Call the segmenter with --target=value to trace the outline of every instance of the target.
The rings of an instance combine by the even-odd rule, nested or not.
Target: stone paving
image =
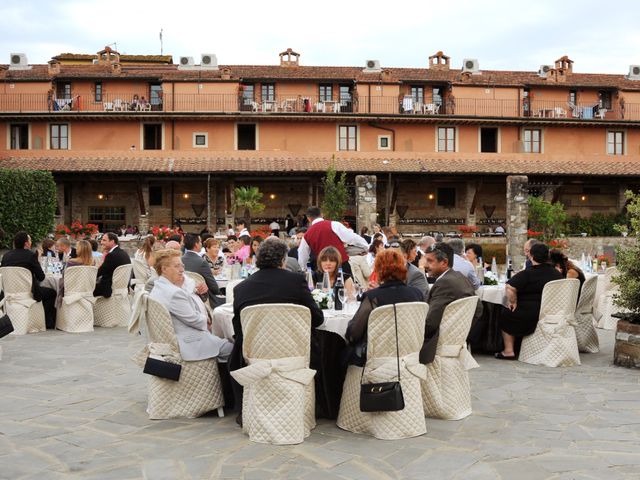
[[[481,368],[471,371],[474,414],[459,423],[427,419],[428,434],[421,437],[398,441],[382,441],[338,430],[333,422],[323,420],[302,445],[282,447],[252,443],[244,436],[231,415],[221,419],[214,414],[197,419],[149,420],[146,415],[146,378],[128,358],[142,346],[142,340],[119,329],[98,329],[92,334],[45,333],[0,339],[4,352],[0,367],[0,479],[239,479],[392,479],[401,478],[466,479],[640,479],[640,372],[612,366],[613,331],[599,331],[602,353],[582,356],[582,367],[550,369],[478,356]]]

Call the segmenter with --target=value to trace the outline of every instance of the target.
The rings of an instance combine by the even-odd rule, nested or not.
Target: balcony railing
[[[288,95],[255,100],[234,94],[212,94],[168,93],[149,99],[133,93],[105,94],[97,101],[93,95],[74,95],[67,99],[52,98],[45,93],[19,93],[15,94],[0,94],[0,113],[82,112],[97,112],[142,114],[147,112],[220,113],[235,113],[244,112],[262,114],[373,114],[431,116],[522,117],[565,119],[626,120],[640,120],[640,104],[616,103],[610,108],[602,108],[595,102],[574,104],[566,101],[454,98],[450,96],[438,101],[418,99],[408,96],[355,96],[336,98]]]

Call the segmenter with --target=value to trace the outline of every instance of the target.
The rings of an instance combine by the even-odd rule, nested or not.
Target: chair
[[[325,113],[326,109],[325,108],[325,103],[323,102],[319,102],[315,103],[315,108],[316,112],[318,112]]]
[[[164,419],[181,417],[194,418],[216,409],[220,417],[224,416],[223,410],[224,402],[217,362],[215,358],[198,361],[184,361],[181,357],[178,343],[170,314],[162,304],[149,297],[148,293],[143,292],[138,299],[140,303],[135,310],[136,314],[129,327],[129,332],[136,334],[141,330],[149,343],[136,357],[136,363],[142,367],[148,356],[152,354],[172,363],[178,363],[182,366],[179,382],[149,375],[148,386],[148,401],[147,412],[150,419]]]
[[[250,104],[251,104],[252,112],[257,112],[261,110],[261,106],[258,102],[254,101],[251,101]]]
[[[81,332],[92,332],[94,329],[94,317],[93,306],[97,299],[92,295],[95,288],[98,267],[89,266],[75,266],[67,269],[64,274],[64,296],[60,307],[57,312],[56,321],[56,328],[68,332],[80,333]]]
[[[554,117],[559,118],[566,118],[567,116],[567,112],[564,108],[560,107],[555,107],[553,111],[554,111]]]
[[[297,444],[303,442],[315,425],[315,400],[313,379],[316,371],[309,368],[311,317],[309,309],[300,305],[286,304],[270,304],[247,307],[240,312],[243,335],[243,355],[249,365],[230,373],[244,387],[243,398],[243,430],[253,442],[276,444]]]
[[[424,105],[424,109],[425,113],[430,115],[434,115],[438,114],[440,104],[430,103]]]
[[[113,273],[112,284],[112,294],[110,298],[102,297],[97,297],[94,309],[94,326],[107,327],[126,326],[129,320],[131,313],[131,308],[128,296],[128,284],[131,276],[132,264],[118,266]]]
[[[113,103],[113,107],[114,111],[123,111],[124,107],[123,106],[123,101],[120,99],[114,99]]]
[[[236,279],[238,280],[234,280],[228,281],[228,282],[225,288],[225,292],[226,296],[225,303],[232,304],[233,304],[233,291],[236,285],[237,285],[243,280],[241,279]]]
[[[204,277],[200,274],[196,272],[186,271],[183,273],[188,277],[192,279],[196,284],[197,285],[204,283],[206,283]]]
[[[14,334],[19,335],[23,335],[29,333],[38,333],[46,330],[44,309],[42,302],[36,302],[33,297],[32,292],[32,274],[28,269],[21,267],[0,267],[0,274],[2,281],[2,290],[4,293],[4,297],[0,302],[0,307],[4,307],[4,311],[10,318],[14,328]]]
[[[536,329],[533,334],[523,338],[519,359],[523,362],[535,365],[543,365],[551,367],[580,365],[580,361],[575,328],[575,318],[576,304],[578,299],[579,279],[565,279],[548,282],[543,289],[539,319]]]
[[[400,355],[401,384],[405,405],[405,409],[394,412],[360,412],[360,388],[362,371],[361,367],[350,365],[346,375],[337,422],[339,428],[355,433],[367,433],[379,439],[389,440],[413,437],[426,433],[426,427],[421,388],[421,382],[426,379],[427,371],[426,366],[419,363],[419,353],[424,341],[425,321],[429,306],[423,302],[397,303],[399,357]],[[396,343],[393,305],[385,305],[374,310],[369,316],[367,355],[363,383],[375,383],[391,381],[397,378]]]
[[[466,341],[479,299],[476,295],[454,301],[445,308],[439,329],[439,335],[435,358],[433,362],[427,365],[427,378],[422,383],[422,395],[425,413],[427,417],[449,420],[460,420],[472,414],[469,377],[467,370],[479,367],[467,349]]]
[[[605,116],[608,110],[609,109],[603,108],[599,108],[595,114],[595,116],[596,116],[602,120],[605,119]]]
[[[114,109],[114,107],[113,102],[103,102],[103,105],[104,111],[113,111]]]
[[[151,275],[150,269],[146,263],[138,259],[134,259],[132,263],[134,279],[131,282],[134,287],[134,291],[137,292],[145,289],[146,282],[148,281]]]
[[[595,318],[593,312],[594,308],[593,305],[597,287],[598,277],[593,276],[586,279],[582,287],[579,298],[575,316],[576,320],[576,328],[575,326],[578,348],[579,352],[596,353],[599,351],[599,342],[595,326]]]
[[[597,301],[597,309],[596,318],[598,322],[596,327],[599,328],[609,330],[613,330],[616,328],[618,319],[611,316],[614,311],[614,296],[618,290],[618,286],[611,282],[612,277],[617,273],[617,267],[608,267],[605,272],[603,280],[604,284],[604,292]]]

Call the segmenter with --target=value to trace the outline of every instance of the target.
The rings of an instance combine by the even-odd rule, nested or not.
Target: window
[[[163,206],[163,195],[162,186],[149,186],[149,206]]]
[[[577,90],[570,90],[569,95],[569,102],[575,105],[577,104]]]
[[[193,133],[193,147],[196,148],[204,148],[208,147],[208,133],[204,132],[195,132],[197,133]]]
[[[332,90],[332,85],[330,84],[320,84],[319,89],[319,100],[320,102],[331,101],[333,97]]]
[[[607,131],[607,153],[614,155],[624,155],[624,131]]]
[[[29,149],[29,140],[28,136],[29,132],[28,124],[11,124],[10,127],[10,149]]]
[[[424,88],[421,86],[412,86],[411,89],[411,95],[413,99],[414,103],[424,103]]]
[[[69,149],[69,128],[68,124],[50,124],[50,149]]]
[[[455,207],[456,199],[456,189],[452,187],[441,187],[437,189],[437,206],[448,207]]]
[[[610,91],[600,91],[599,94],[599,105],[598,105],[600,109],[606,109],[610,110],[612,107],[612,103],[611,98],[612,96]]]
[[[442,95],[443,95],[444,88],[442,87],[433,87],[432,90],[432,102],[435,104],[442,105],[443,99]]]
[[[339,125],[339,146],[338,150],[345,151],[357,151],[357,126],[343,125]]]
[[[523,133],[524,153],[541,153],[541,130],[537,129],[525,129]]]
[[[242,103],[243,109],[250,110],[252,109],[252,103],[254,100],[254,84],[242,84]]]
[[[237,150],[256,150],[256,124],[237,124]]]
[[[161,111],[163,103],[163,96],[162,85],[154,83],[150,85],[150,89],[149,102],[153,111]]]
[[[162,150],[162,124],[143,124],[143,150]]]
[[[262,84],[261,89],[261,98],[263,102],[266,101],[275,101],[275,84]]]
[[[352,104],[352,100],[351,85],[340,85],[339,88],[340,112],[353,112]]]
[[[480,128],[480,152],[494,153],[498,153],[498,128]]]
[[[456,129],[453,127],[438,127],[438,146],[437,151],[442,152],[455,152],[455,137]]]
[[[102,102],[102,82],[97,82],[95,83],[94,94],[94,101],[97,102]]]
[[[56,98],[59,99],[71,99],[71,83],[67,82],[61,82],[56,85]]]
[[[379,136],[378,137],[378,150],[390,150],[391,148],[391,136],[389,135],[381,135]]]
[[[126,223],[126,215],[125,207],[88,206],[88,219],[89,223],[96,224],[100,232],[115,231],[122,225]]]

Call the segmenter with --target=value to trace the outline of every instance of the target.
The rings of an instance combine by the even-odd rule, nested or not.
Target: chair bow
[[[92,304],[96,303],[97,298],[93,296],[93,292],[75,292],[71,293],[64,294],[63,300],[66,305],[69,305],[78,302],[82,300],[86,300]]]
[[[398,369],[396,356],[392,357],[375,357],[367,361],[365,375],[369,381],[376,382],[386,381],[397,376]],[[419,362],[419,352],[414,352],[400,358],[400,366],[401,370],[407,371],[414,376],[422,380],[426,380],[427,374],[427,367]]]
[[[574,314],[555,314],[553,315],[545,315],[539,323],[542,332],[546,337],[550,338],[562,336],[565,334],[568,328],[577,326]]]
[[[249,365],[243,368],[230,372],[234,379],[243,386],[248,386],[268,377],[272,374],[275,374],[282,378],[305,385],[310,384],[315,375],[316,371],[307,367],[307,361],[305,357],[301,356],[299,357],[290,357],[274,359],[248,359]]]
[[[32,294],[29,292],[16,292],[14,293],[5,293],[5,299],[7,303],[13,303],[18,304],[27,308],[30,308],[32,304],[38,303],[33,298]]]
[[[437,346],[436,356],[452,358],[458,358],[465,370],[469,370],[474,368],[478,368],[479,366],[465,345],[445,345],[447,344]]]
[[[117,288],[112,290],[112,297],[121,298],[127,298],[128,296],[128,288],[124,287],[126,288]]]
[[[146,313],[148,302],[148,294],[144,291],[140,291],[135,294],[133,302],[133,306],[131,315],[129,321],[128,332],[136,334],[140,332],[140,321],[144,325],[146,321]]]

